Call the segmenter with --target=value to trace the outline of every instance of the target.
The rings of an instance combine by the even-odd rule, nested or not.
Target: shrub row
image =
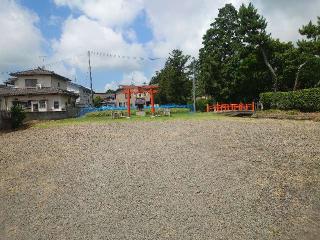
[[[299,110],[305,112],[313,112],[320,111],[320,88],[313,88],[307,89],[297,91],[283,92],[269,92],[260,94],[260,100],[263,105],[264,109],[269,109],[292,110]]]
[[[87,117],[111,117],[111,115],[114,110],[107,110],[103,111],[100,111],[87,113],[86,116]],[[186,113],[190,111],[190,109],[186,108],[171,108],[170,111],[172,114],[181,113]],[[151,114],[151,109],[145,109],[146,114],[149,115]],[[121,110],[116,112],[123,112],[125,116],[127,114],[127,110]],[[131,110],[131,114],[134,115],[136,114],[136,110]]]
[[[111,117],[112,113],[115,110],[104,110],[106,111],[101,111],[91,112],[86,114],[86,117]],[[117,110],[117,112],[122,112],[125,116],[127,113],[127,111],[125,110]],[[131,110],[131,114],[135,114],[136,112],[136,110]]]
[[[211,99],[197,99],[196,102],[196,110],[199,112],[206,112],[207,108],[207,104],[211,104],[209,105],[213,104],[213,100]]]

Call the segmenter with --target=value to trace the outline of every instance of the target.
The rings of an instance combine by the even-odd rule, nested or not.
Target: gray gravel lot
[[[181,120],[160,122],[117,122],[105,124],[91,124],[43,129],[34,128],[0,135],[0,239],[195,239],[320,239],[320,123],[291,121],[231,118],[233,119],[192,121]]]

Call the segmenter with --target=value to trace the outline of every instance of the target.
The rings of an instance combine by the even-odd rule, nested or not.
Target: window
[[[31,100],[28,100],[27,103],[27,109],[31,109],[31,104],[32,106]]]
[[[59,101],[54,101],[54,109],[59,109]]]
[[[60,82],[58,82],[58,88],[60,88]]]
[[[37,83],[37,79],[25,79],[25,87],[36,87]]]
[[[40,100],[39,103],[39,108],[43,109],[46,108],[46,104],[45,100]]]

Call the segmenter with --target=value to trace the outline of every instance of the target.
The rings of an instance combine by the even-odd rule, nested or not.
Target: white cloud
[[[91,18],[99,21],[105,25],[113,27],[114,26],[121,26],[125,24],[129,23],[135,18],[138,13],[143,7],[143,0],[54,0],[58,6],[68,6],[73,9],[78,9],[87,16]]]
[[[146,77],[142,71],[132,71],[134,72],[126,73],[123,75],[123,79],[119,82],[113,81],[105,85],[105,90],[111,89],[114,90],[118,89],[119,85],[132,85],[130,84],[139,85],[148,84],[149,82],[148,78]]]
[[[50,16],[47,23],[49,26],[57,26],[59,25],[63,22],[63,18],[61,16],[51,15]]]
[[[39,56],[43,54],[41,50],[41,46],[44,41],[40,32],[36,25],[39,19],[37,15],[22,7],[14,1],[5,0],[1,0],[0,9],[0,31],[2,34],[0,41],[1,50],[0,57],[0,71],[14,70],[29,67],[31,67],[40,62]]]
[[[122,31],[123,36],[131,42],[135,42],[136,38],[135,33],[127,29],[120,30],[124,25],[132,23],[135,18],[142,10],[146,13],[149,25],[153,33],[154,37],[146,46],[147,51],[156,56],[167,57],[169,52],[175,48],[180,48],[187,54],[197,56],[198,51],[202,44],[202,37],[218,13],[218,9],[223,7],[227,3],[231,3],[238,8],[243,3],[247,4],[250,0],[186,0],[182,1],[166,0],[93,0],[55,0],[55,4],[68,6],[72,9],[77,9],[90,18],[95,19],[102,24]],[[266,17],[269,24],[268,29],[274,36],[283,40],[291,40],[296,41],[299,37],[298,28],[303,24],[307,23],[310,19],[315,19],[317,12],[320,7],[320,0],[310,0],[306,3],[300,0],[292,0],[289,5],[287,0],[272,0],[268,1],[256,0],[252,0],[255,5],[261,14]]]
[[[141,57],[145,56],[145,52],[141,44],[134,43],[130,44],[125,41],[121,32],[116,32],[111,28],[103,26],[99,22],[92,20],[85,16],[81,16],[78,18],[72,18],[72,17],[65,21],[60,39],[53,42],[53,47],[56,59],[69,59],[65,62],[73,66],[77,66],[84,71],[88,69],[88,62],[87,51],[89,50],[97,52],[114,53],[118,55],[115,59],[107,56],[97,56],[97,54],[92,55],[92,66],[95,70],[100,68],[108,69],[116,69],[114,68],[129,70],[140,68],[140,63],[136,60],[123,59],[122,56],[136,56]]]
[[[319,11],[320,7],[320,0],[310,0],[306,1],[296,0],[267,0],[269,1],[261,0],[253,0],[255,7],[258,8],[260,14],[262,14],[266,19],[268,23],[268,30],[272,33],[272,37],[279,38],[284,41],[295,41],[301,38],[298,29],[307,24],[310,20],[316,21],[316,17],[320,15]]]
[[[145,2],[145,7],[155,38],[149,45],[149,46],[153,51],[156,56],[166,57],[171,50],[175,48],[180,48],[187,54],[197,56],[199,48],[201,47],[203,35],[209,27],[214,18],[217,16],[218,10],[226,4],[232,2],[235,6],[239,6],[241,1],[233,0],[234,1],[220,0],[215,1],[209,0],[186,0],[182,3],[178,1],[165,0],[159,1],[154,0]]]
[[[137,36],[135,31],[131,28],[129,29],[128,30],[124,32],[124,37],[130,41],[131,42],[137,42]]]

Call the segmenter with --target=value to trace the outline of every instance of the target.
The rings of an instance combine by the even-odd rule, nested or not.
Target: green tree
[[[109,89],[105,92],[108,94],[115,94],[116,92],[116,90]]]
[[[299,65],[296,72],[295,80],[293,90],[296,90],[301,87],[305,88],[317,86],[320,84],[320,71],[319,73],[320,65],[320,17],[319,17],[316,25],[311,21],[306,25],[302,27],[299,31],[302,36],[306,37],[306,39],[298,41],[297,46],[298,44],[298,50],[300,53],[299,60]]]
[[[93,98],[93,103],[94,107],[101,107],[102,105],[103,99],[99,96],[97,96]]]
[[[190,99],[191,95],[192,82],[190,79],[191,74],[188,63],[190,59],[190,56],[184,55],[182,51],[176,49],[171,52],[167,60],[163,69],[157,72],[156,72],[155,76],[151,79],[150,84],[159,84],[159,91],[155,100],[161,104],[175,103],[176,104],[185,104]]]
[[[15,105],[11,107],[11,125],[12,129],[16,129],[22,126],[23,124],[23,120],[25,119],[26,115],[23,109],[19,104],[15,104]]]
[[[220,101],[230,100],[235,84],[235,68],[239,68],[239,48],[241,48],[241,43],[238,36],[239,24],[238,13],[232,4],[226,4],[223,8],[219,9],[219,13],[218,16],[207,31],[203,38],[203,48],[200,49],[199,58],[199,85],[202,86],[205,95],[211,96]]]
[[[272,40],[270,34],[267,34],[266,30],[267,24],[266,20],[263,16],[259,15],[258,10],[254,7],[252,3],[247,6],[242,4],[239,10],[239,17],[240,25],[239,32],[241,36],[243,44],[248,48],[252,50],[257,50],[257,53],[262,55],[263,60],[271,75],[273,80],[273,90],[276,91],[278,90],[278,77],[275,69],[272,65],[269,59],[272,52],[270,51],[272,47]]]

